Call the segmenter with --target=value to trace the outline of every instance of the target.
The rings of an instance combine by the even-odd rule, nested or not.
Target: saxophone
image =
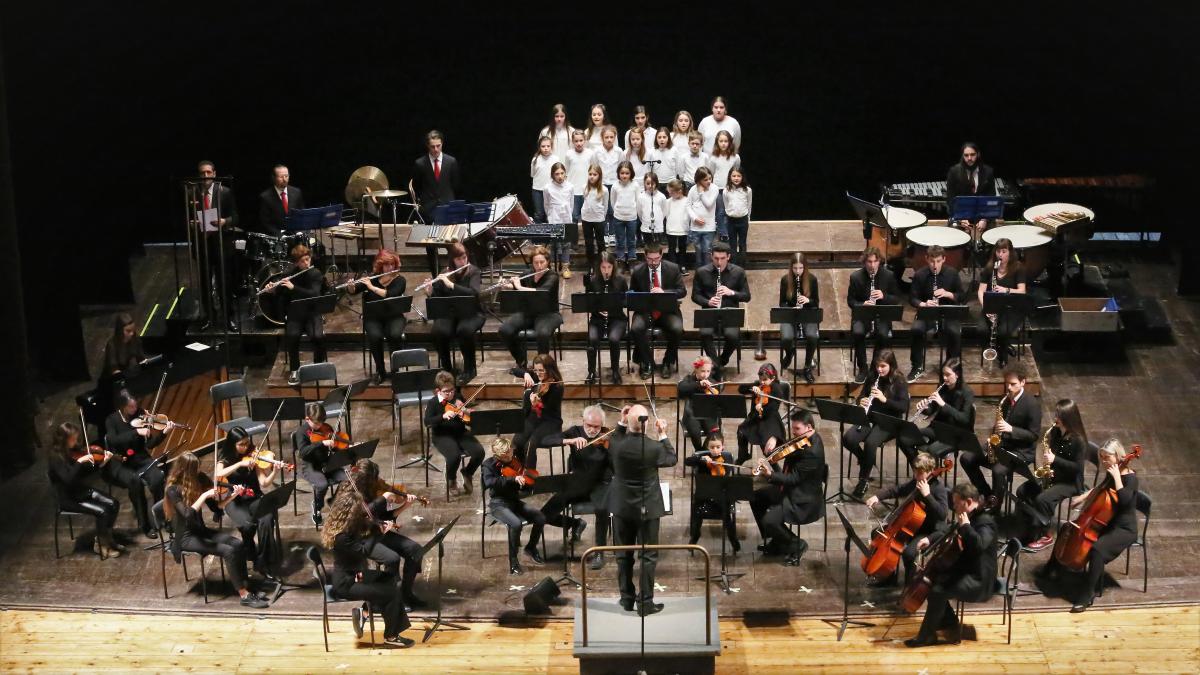
[[[998,460],[997,453],[1002,441],[1001,436],[994,431],[995,427],[993,427],[993,431],[989,436],[987,445],[984,449],[987,461],[991,464],[995,464]],[[1005,394],[998,405],[995,412],[996,420],[996,424],[1004,420],[1003,409],[1004,402],[1008,400],[1008,394]]]
[[[1033,473],[1041,489],[1044,490],[1048,488],[1053,484],[1054,476],[1054,472],[1051,464],[1044,463],[1044,454],[1050,451],[1049,439],[1051,432],[1055,427],[1051,425],[1044,434],[1042,440],[1042,452],[1037,455],[1035,459],[1035,466]]]

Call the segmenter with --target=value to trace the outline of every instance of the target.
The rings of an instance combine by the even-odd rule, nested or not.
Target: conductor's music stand
[[[717,500],[723,506],[721,545],[721,568],[719,573],[708,578],[717,581],[726,594],[733,593],[728,581],[744,576],[744,573],[731,573],[727,571],[726,535],[724,531],[725,523],[725,515],[731,512],[733,503],[739,501],[750,501],[753,496],[753,478],[748,475],[737,475],[715,476],[698,471],[695,475],[695,488],[692,500],[709,499]],[[705,577],[699,577],[702,581]]]
[[[816,404],[819,416],[825,420],[839,422],[839,442],[844,433],[846,425],[861,426],[869,423],[866,411],[860,405],[848,404],[818,397]],[[839,450],[839,486],[837,492],[826,499],[826,503],[841,503],[848,497],[853,499],[853,495],[844,492],[843,480],[845,465],[845,450]]]
[[[590,315],[602,312],[607,312],[610,318],[624,312],[625,295],[617,293],[576,293],[571,295],[571,311],[576,314],[586,314],[590,322]],[[588,396],[592,403],[598,403],[602,406],[615,411],[620,409],[603,401],[603,365],[601,344],[607,341],[608,335],[601,335],[600,343],[593,347],[589,343],[588,350],[593,352],[596,366],[596,380],[588,382]],[[593,399],[592,394],[593,384],[597,389],[597,396]]]
[[[715,338],[720,341],[720,348],[718,353],[724,353],[724,327],[735,327],[740,329],[744,326],[745,316],[745,308],[737,307],[722,307],[720,308],[699,308],[694,311],[694,325],[697,329],[706,328],[713,330]],[[737,360],[737,372],[740,372],[740,362],[741,356],[739,350]]]

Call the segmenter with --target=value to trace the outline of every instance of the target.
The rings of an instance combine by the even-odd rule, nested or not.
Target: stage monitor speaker
[[[562,604],[557,600],[561,592],[558,586],[551,577],[547,576],[536,584],[523,598],[524,609],[527,615],[547,615],[552,613],[548,607],[552,604]]]

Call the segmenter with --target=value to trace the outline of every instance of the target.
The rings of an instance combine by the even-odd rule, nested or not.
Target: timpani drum
[[[890,227],[886,228],[873,224],[869,245],[879,248],[884,254],[884,260],[892,260],[904,257],[907,246],[906,232],[914,228],[926,225],[927,217],[918,211],[899,207],[885,206],[881,209]]]
[[[916,271],[927,265],[926,252],[929,246],[938,245],[946,249],[946,264],[958,270],[963,270],[966,253],[966,245],[971,241],[971,237],[964,231],[955,227],[942,225],[932,226],[927,225],[911,229],[907,233],[907,240],[913,247],[911,262],[907,265]]]
[[[984,232],[982,236],[983,241],[993,247],[999,239],[1008,239],[1012,241],[1013,247],[1023,265],[1026,279],[1030,281],[1034,280],[1045,270],[1051,254],[1050,244],[1054,239],[1040,227],[1032,225],[1006,225],[992,228]]]

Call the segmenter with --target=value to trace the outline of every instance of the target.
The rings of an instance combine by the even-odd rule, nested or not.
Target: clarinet
[[[867,301],[870,301],[875,289],[875,281],[876,273],[872,273],[870,276],[870,281]],[[867,335],[873,335],[876,331],[876,320],[873,318]]]
[[[716,267],[716,287],[715,291],[718,290],[721,285],[721,269]],[[721,306],[723,306],[724,302],[722,297],[721,302]]]
[[[603,335],[606,340],[609,333],[609,319],[606,313],[602,314],[603,326]],[[602,278],[601,293],[607,295],[609,292],[609,288],[610,280]]]
[[[796,299],[794,305],[797,308],[803,308],[807,301],[802,301],[799,299],[801,295],[801,275],[795,275],[795,287],[794,296]],[[798,335],[800,339],[804,339],[804,327],[802,323],[798,323]]]

